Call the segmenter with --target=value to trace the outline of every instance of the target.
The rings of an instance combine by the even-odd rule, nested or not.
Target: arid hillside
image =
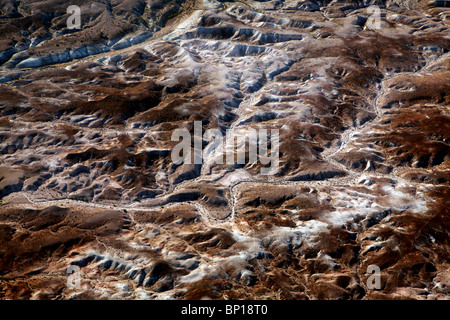
[[[0,1],[0,299],[449,299],[450,295],[450,52],[450,10],[445,1],[327,1],[305,0],[256,1],[176,0],[72,1],[81,8],[81,29],[68,29],[67,1]],[[216,149],[207,133],[191,144],[203,150],[201,163],[173,161],[177,142],[172,136],[181,130],[195,136],[197,123],[202,131],[223,136]],[[235,145],[246,147],[247,132],[259,132],[255,150],[268,143],[266,155],[252,158],[250,143],[243,152],[243,161],[221,161]],[[371,287],[372,266],[379,268],[380,287]],[[269,155],[276,155],[276,168],[265,175]],[[77,275],[78,285],[68,284]]]

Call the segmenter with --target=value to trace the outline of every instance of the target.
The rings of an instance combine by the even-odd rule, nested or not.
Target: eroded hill
[[[2,1],[0,72],[0,231],[0,297],[11,299],[88,299],[109,298],[132,299],[242,299],[448,299],[449,290],[449,107],[450,103],[449,8],[424,1],[207,1],[117,1],[81,2],[83,27],[79,30],[66,30],[65,2]],[[194,130],[194,121],[202,121],[202,130],[217,129],[225,136],[243,140],[244,130],[280,130],[279,169],[272,175],[261,175],[262,163],[229,164],[216,161],[222,154],[210,153],[201,164],[175,164],[171,156],[176,142],[170,138],[176,129]],[[369,265],[381,267],[381,289],[372,289],[367,286]],[[67,287],[67,267],[80,267],[81,288]],[[374,20],[370,5],[379,6],[379,20]],[[205,137],[201,145],[206,149],[209,142]]]

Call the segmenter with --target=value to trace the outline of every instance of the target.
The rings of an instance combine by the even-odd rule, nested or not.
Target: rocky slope
[[[82,29],[68,30],[65,1],[1,1],[0,38],[0,233],[0,298],[8,299],[448,299],[450,282],[449,202],[450,9],[440,2],[418,1],[135,1],[77,1],[82,11]],[[194,130],[194,121],[201,121],[203,132],[211,128],[242,143],[245,130],[280,130],[279,169],[271,175],[260,174],[265,165],[258,161],[241,164],[220,163],[221,153],[207,153],[202,164],[174,163],[171,156],[177,142],[170,138],[176,129]],[[73,289],[67,285],[69,266],[79,266],[81,285]],[[368,285],[370,265],[379,266],[381,286],[374,289]],[[206,151],[211,144],[205,136],[201,144]],[[367,8],[377,4],[380,14]]]

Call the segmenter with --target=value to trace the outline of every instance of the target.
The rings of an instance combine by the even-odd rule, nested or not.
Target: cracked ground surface
[[[67,33],[64,2],[2,1],[0,75],[0,299],[448,299],[450,282],[449,259],[449,106],[450,99],[449,8],[427,1],[167,1],[80,1],[84,28]],[[202,164],[174,164],[170,155],[177,142],[170,139],[173,132],[181,127],[193,133],[194,121],[201,121],[203,132],[211,128],[241,142],[244,130],[280,130],[279,171],[263,176],[261,161],[221,165],[218,152],[205,155]],[[70,288],[66,269],[72,265],[80,267],[80,287]],[[368,284],[371,264],[380,267],[381,287],[373,290]],[[379,25],[372,23],[370,5],[380,7]],[[205,137],[202,144],[206,150],[210,142]]]

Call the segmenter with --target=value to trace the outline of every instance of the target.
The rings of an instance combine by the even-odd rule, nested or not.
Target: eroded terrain
[[[67,31],[64,1],[40,2],[2,0],[0,71],[0,298],[6,299],[448,299],[450,283],[449,200],[450,10],[438,1],[205,1],[78,1],[82,11],[82,29]],[[260,174],[264,164],[258,161],[235,164],[220,163],[221,152],[208,153],[201,164],[175,164],[170,154],[177,143],[170,138],[176,129],[194,130],[194,121],[202,121],[203,130],[218,129],[224,136],[243,140],[242,130],[280,130],[279,170],[269,175]],[[381,287],[375,290],[368,285],[371,264],[381,269]],[[67,284],[69,266],[80,267],[80,286],[72,288]],[[380,7],[380,20],[374,20],[370,5]],[[204,137],[202,145],[206,151],[211,142]]]

